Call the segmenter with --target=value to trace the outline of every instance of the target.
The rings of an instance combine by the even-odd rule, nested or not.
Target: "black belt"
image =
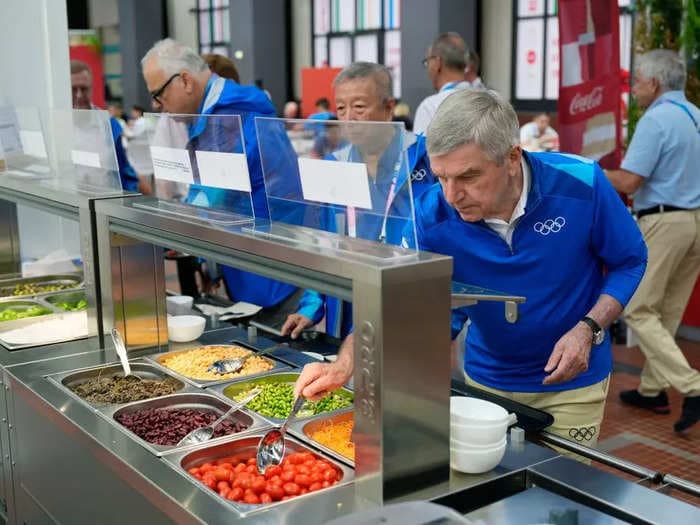
[[[688,211],[688,209],[684,208],[677,207],[669,205],[658,205],[653,207],[637,211],[636,214],[637,218],[640,218],[646,215],[666,212],[679,211]]]

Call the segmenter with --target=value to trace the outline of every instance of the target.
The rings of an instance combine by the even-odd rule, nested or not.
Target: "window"
[[[514,38],[512,77],[512,99],[517,110],[532,111],[556,111],[559,86],[559,45],[558,0],[518,0],[514,3],[513,12]],[[632,41],[632,16],[630,8],[630,0],[617,0],[620,7],[620,53],[621,67],[629,70]]]
[[[400,4],[400,0],[313,0],[313,67],[343,67],[354,61],[365,61],[383,63],[392,70],[395,96],[400,96]]]
[[[197,16],[198,49],[200,54],[213,53],[229,56],[230,34],[229,4],[228,0],[197,0],[197,7],[193,9]]]

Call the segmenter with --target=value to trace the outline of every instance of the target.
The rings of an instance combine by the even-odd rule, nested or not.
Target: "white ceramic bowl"
[[[183,315],[181,316],[171,316],[167,318],[168,326],[168,336],[170,341],[177,342],[187,342],[195,340],[203,333],[206,321],[204,317],[189,315]]]
[[[475,398],[459,396],[452,396],[450,399],[450,422],[462,425],[492,425],[509,421],[509,414],[505,409],[494,403]]]
[[[505,436],[500,439],[496,441],[486,444],[473,444],[473,443],[456,440],[451,438],[450,441],[450,448],[456,450],[476,451],[496,448],[502,446],[505,441],[506,443],[506,438]]]
[[[176,316],[189,314],[193,305],[193,297],[182,295],[166,296],[166,305],[167,313]]]
[[[452,469],[462,472],[472,474],[477,474],[487,472],[491,470],[499,464],[505,454],[506,442],[504,441],[501,445],[492,448],[476,449],[469,450],[467,449],[450,449],[450,465]]]
[[[451,422],[450,429],[450,435],[451,439],[469,444],[480,445],[490,445],[498,443],[505,437],[509,426],[517,422],[517,417],[513,414],[509,414],[507,420],[494,423],[475,424],[469,425]]]

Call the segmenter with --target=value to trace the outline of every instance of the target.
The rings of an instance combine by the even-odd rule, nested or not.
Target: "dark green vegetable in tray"
[[[282,419],[288,416],[293,403],[293,385],[286,383],[272,383],[256,385],[264,390],[246,406],[248,408],[264,416]],[[348,407],[352,405],[352,398],[338,393],[332,393],[317,402],[307,401],[298,413],[298,417],[307,417]],[[232,396],[234,400],[243,399],[252,388]]]

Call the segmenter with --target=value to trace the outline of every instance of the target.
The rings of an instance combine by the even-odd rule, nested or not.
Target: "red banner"
[[[558,130],[561,150],[598,160],[603,167],[618,169],[621,160],[621,125],[620,110],[621,88],[619,37],[619,19],[618,0],[559,0],[560,82],[558,106]]]

